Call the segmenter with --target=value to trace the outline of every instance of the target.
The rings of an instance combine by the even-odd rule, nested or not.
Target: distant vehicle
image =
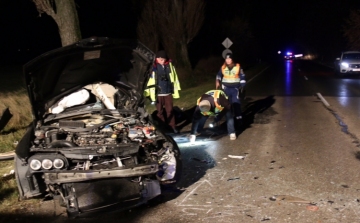
[[[335,71],[338,77],[339,76],[343,76],[346,74],[354,74],[359,75],[360,73],[360,51],[347,51],[342,53],[340,58],[336,58],[335,65]]]
[[[287,52],[285,56],[284,57],[285,60],[291,60],[295,59],[295,58],[292,52]]]

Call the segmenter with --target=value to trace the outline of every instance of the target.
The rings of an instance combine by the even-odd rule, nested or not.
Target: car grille
[[[359,68],[360,70],[360,64],[350,64],[349,67],[352,68]]]

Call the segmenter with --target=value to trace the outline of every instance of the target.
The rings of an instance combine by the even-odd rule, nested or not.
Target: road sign
[[[226,38],[222,43],[223,46],[228,49],[229,47],[230,49],[230,46],[234,43],[228,38]]]
[[[229,49],[225,49],[222,53],[222,58],[223,56],[224,60],[227,53],[231,53],[233,52]]]

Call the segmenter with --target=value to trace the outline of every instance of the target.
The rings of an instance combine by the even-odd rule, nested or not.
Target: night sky
[[[221,43],[228,35],[227,31],[223,29],[225,21],[231,21],[235,16],[239,16],[248,22],[252,35],[251,43],[258,49],[257,53],[270,57],[279,50],[291,50],[303,53],[311,50],[315,50],[327,56],[336,57],[342,50],[346,50],[346,43],[342,35],[341,30],[351,9],[360,9],[360,1],[352,0],[304,0],[300,1],[270,0],[207,0],[205,22],[199,34],[189,46],[190,54],[204,57],[210,54],[220,54],[224,48]],[[29,0],[0,0],[0,36],[1,64],[6,64],[10,62],[18,62],[22,63],[44,52],[61,46],[60,40],[55,22],[44,13],[40,18],[33,2]],[[76,0],[81,30],[83,38],[94,36],[104,36],[120,38],[136,38],[136,14],[130,1],[108,0]],[[240,37],[234,43],[234,47],[244,40]]]

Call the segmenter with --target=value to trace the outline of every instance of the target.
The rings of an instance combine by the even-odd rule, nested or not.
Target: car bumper
[[[46,184],[58,184],[75,182],[79,182],[93,180],[105,179],[110,178],[118,178],[143,176],[148,175],[152,175],[156,174],[159,169],[158,164],[154,164],[140,165],[132,168],[116,169],[107,170],[75,171],[52,172],[44,173],[44,179]]]
[[[340,73],[347,74],[360,74],[360,68],[340,68]]]
[[[135,182],[127,178],[117,178],[113,179],[106,179],[83,182],[63,184],[64,192],[64,203],[67,208],[68,217],[91,216],[99,212],[106,211],[120,211],[135,207],[145,203],[149,200],[161,194],[160,186],[158,180],[142,180],[138,182]]]

